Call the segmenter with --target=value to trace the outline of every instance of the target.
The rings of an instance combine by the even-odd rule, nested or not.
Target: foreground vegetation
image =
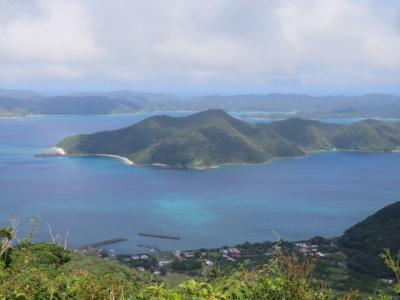
[[[224,247],[216,249],[201,249],[193,251],[177,251],[170,253],[157,251],[148,255],[125,255],[96,257],[101,252],[94,249],[78,250],[67,249],[66,240],[61,241],[60,235],[55,235],[47,223],[52,243],[34,243],[33,238],[39,220],[33,220],[31,233],[21,241],[17,237],[18,221],[12,218],[8,228],[0,228],[0,300],[11,299],[164,299],[178,300],[201,299],[252,299],[256,300],[269,299],[298,299],[302,300],[315,299],[376,299],[383,300],[400,299],[400,264],[399,239],[400,201],[384,208],[346,231],[344,235],[338,239],[325,239],[317,236],[310,240],[291,243],[282,241],[276,242],[246,243],[232,247]]]
[[[337,244],[337,239],[327,239],[320,237],[315,237],[309,240],[295,242],[281,241],[274,242],[268,241],[253,243],[248,242],[231,247],[224,246],[219,248],[203,249],[170,252],[153,250],[150,254],[118,255],[117,259],[124,265],[141,270],[145,270],[171,286],[176,286],[185,280],[202,278],[217,270],[219,275],[229,275],[244,267],[250,271],[259,269],[267,262],[275,258],[277,248],[285,257],[296,257],[299,262],[312,262],[314,268],[311,275],[317,282],[317,286],[322,286],[338,295],[342,295],[351,290],[360,290],[363,296],[374,295],[378,289],[390,291],[391,287],[390,281],[392,273],[384,277],[378,277],[379,270],[374,274],[367,274],[356,271],[349,264],[349,258],[344,254]],[[107,256],[105,252],[99,251],[101,255]],[[383,266],[383,260],[377,256]],[[113,258],[112,251],[108,257]],[[369,271],[373,273],[374,269]]]
[[[299,261],[295,256],[287,256],[277,248],[274,256],[262,267],[251,270],[239,266],[229,274],[223,274],[217,269],[211,269],[206,276],[197,280],[188,280],[175,287],[168,287],[162,282],[144,272],[139,272],[123,266],[117,262],[98,258],[85,256],[52,243],[32,243],[31,238],[23,240],[12,246],[15,241],[15,232],[13,228],[5,228],[0,231],[1,238],[0,251],[0,299],[172,299],[176,300],[183,299],[252,299],[256,300],[267,299],[338,299],[332,292],[320,285],[312,276],[314,265],[312,261]],[[400,294],[400,286],[398,282],[400,278],[400,255],[392,257],[389,251],[382,255],[386,263],[394,273],[397,280],[393,293]],[[390,295],[378,291],[373,299],[395,299]],[[351,291],[341,298],[346,299],[357,299],[361,296],[355,291]]]

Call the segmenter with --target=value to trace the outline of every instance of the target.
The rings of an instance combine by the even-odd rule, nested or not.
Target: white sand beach
[[[125,157],[117,155],[105,154],[79,154],[71,156],[98,156],[115,158],[120,160],[126,164],[129,165],[133,165],[134,163],[133,161]],[[67,154],[64,149],[63,149],[59,147],[52,147],[52,150],[58,155],[62,156],[66,156]]]
[[[116,158],[122,161],[126,164],[129,165],[133,165],[134,163],[133,161],[125,157],[117,155],[105,154],[94,154],[94,156],[100,156],[107,157]]]
[[[64,156],[66,155],[66,153],[63,148],[53,146],[51,149],[52,149],[52,153],[53,151],[54,153],[59,155]]]

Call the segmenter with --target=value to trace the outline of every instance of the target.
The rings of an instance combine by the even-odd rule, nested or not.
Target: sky
[[[297,92],[313,94],[336,94],[378,92],[400,93],[400,0],[189,0],[0,0],[0,87],[32,89],[49,93],[96,90],[129,89],[148,91],[161,91],[181,94]]]

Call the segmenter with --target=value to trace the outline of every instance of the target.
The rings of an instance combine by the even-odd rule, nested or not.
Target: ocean
[[[117,159],[102,157],[35,157],[35,154],[42,152],[67,135],[119,128],[138,122],[151,114],[136,115],[102,116],[41,116],[18,118],[0,118],[0,226],[7,226],[9,216],[16,215],[20,221],[19,232],[20,239],[29,232],[31,219],[41,220],[35,231],[35,241],[50,241],[47,222],[54,232],[64,235],[68,231],[68,246],[75,247],[102,240],[119,237],[127,238],[128,241],[109,246],[119,253],[147,252],[136,245],[142,244],[167,250],[215,247],[240,243],[278,239],[291,240],[307,239],[316,235],[331,237],[340,236],[345,229],[385,206],[400,199],[400,153],[325,152],[315,153],[300,158],[276,160],[258,165],[239,165],[207,170],[176,170],[142,166],[129,166]],[[181,240],[169,240],[141,237],[138,232],[158,233],[179,236]],[[352,120],[337,120],[341,123],[348,123]],[[171,112],[174,116],[183,114]]]

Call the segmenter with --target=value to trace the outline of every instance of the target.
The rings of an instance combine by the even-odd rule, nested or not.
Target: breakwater
[[[174,240],[180,240],[181,238],[182,237],[168,235],[153,233],[138,233],[139,236],[155,238],[169,239]]]

